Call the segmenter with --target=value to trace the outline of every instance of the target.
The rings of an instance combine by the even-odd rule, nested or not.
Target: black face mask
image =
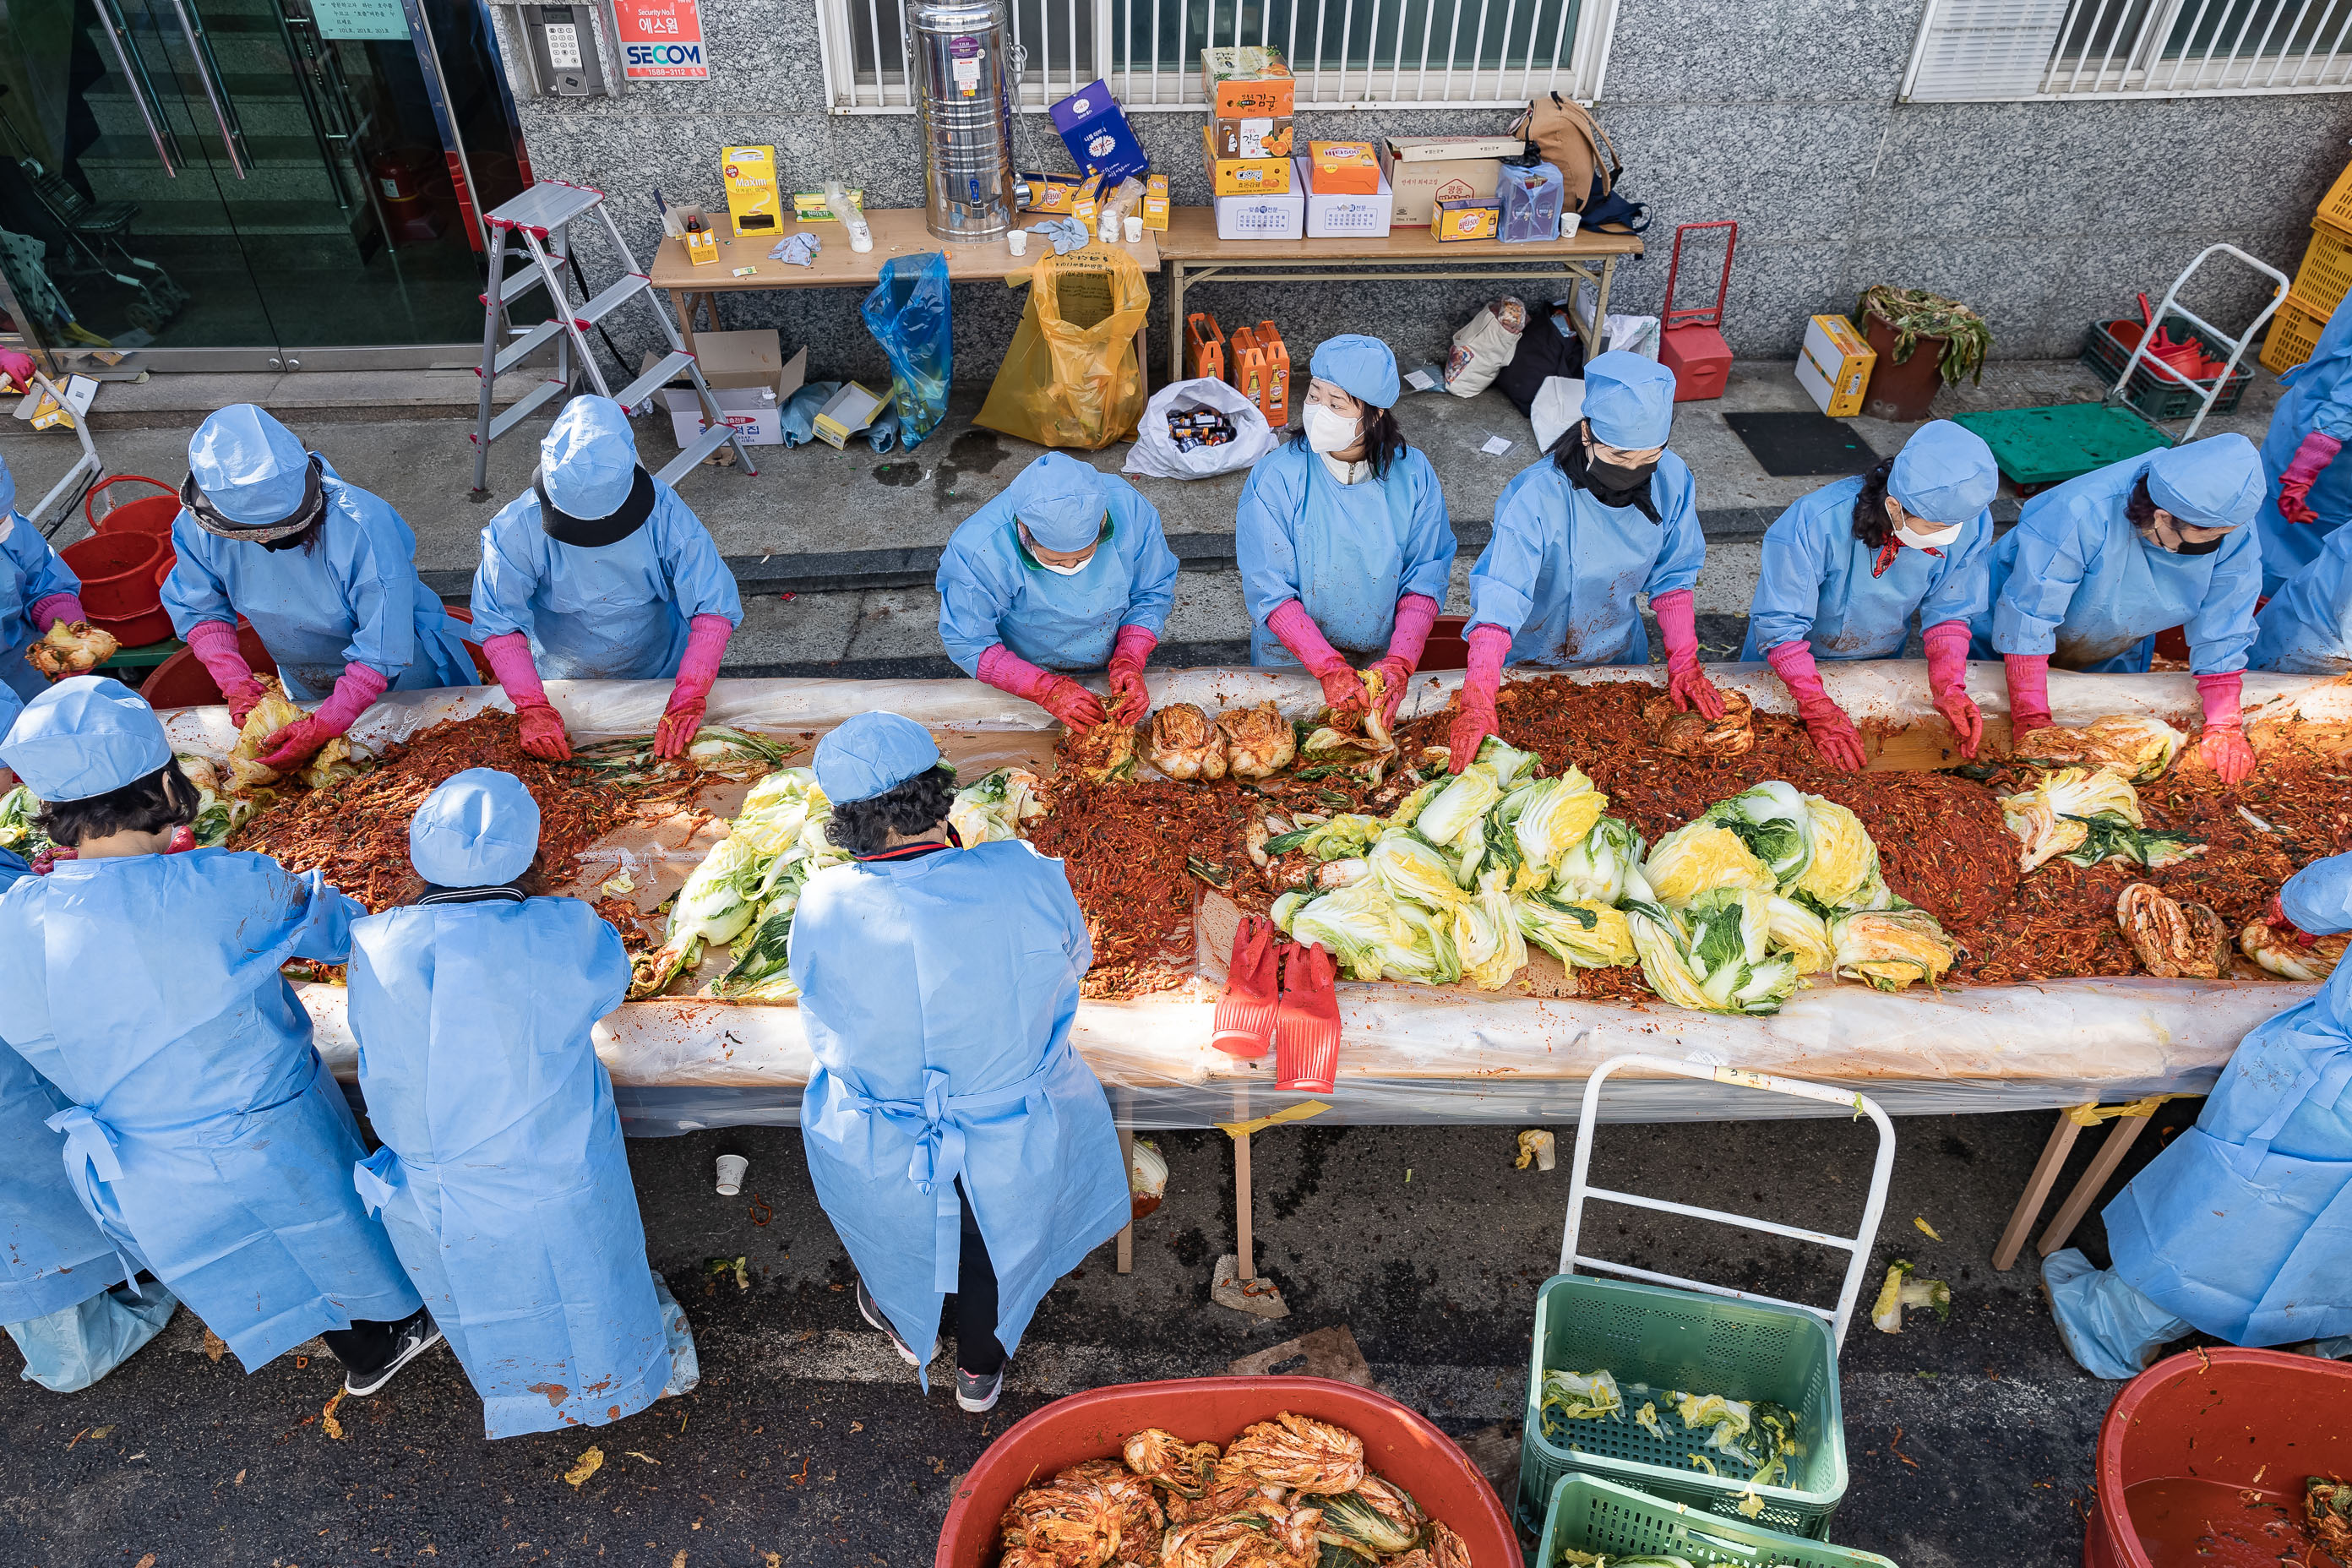
[[[2220,549],[2227,535],[2223,534],[2202,542],[2183,541],[2173,552],[2184,556],[2200,556],[2212,553]]]
[[[1613,495],[1625,496],[1645,489],[1659,464],[1654,460],[1634,466],[1626,466],[1589,458],[1587,467],[1594,489]]]

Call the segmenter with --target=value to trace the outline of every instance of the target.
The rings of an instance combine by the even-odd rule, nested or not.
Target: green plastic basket
[[[1734,1563],[1740,1568],[1897,1568],[1890,1560],[1876,1554],[1778,1531],[1738,1519],[1727,1520],[1590,1476],[1564,1475],[1552,1489],[1538,1552],[1530,1568],[1559,1568],[1564,1550],[1608,1556],[1668,1554],[1685,1559],[1698,1568]]]
[[[1538,1294],[1523,1438],[1519,1508],[1525,1528],[1538,1530],[1553,1487],[1572,1471],[1595,1475],[1709,1514],[1748,1522],[1736,1507],[1752,1490],[1765,1504],[1753,1524],[1822,1540],[1849,1483],[1834,1347],[1827,1322],[1801,1310],[1584,1275],[1563,1275],[1548,1280]],[[1678,1416],[1669,1408],[1659,1413],[1670,1440],[1662,1443],[1632,1418],[1644,1399],[1633,1391],[1634,1384],[1647,1384],[1653,1398],[1673,1389],[1781,1404],[1798,1415],[1805,1452],[1790,1459],[1788,1484],[1754,1487],[1731,1474],[1712,1478],[1687,1458],[1703,1444],[1684,1438]],[[1574,1421],[1557,1442],[1543,1434],[1539,1403],[1544,1371],[1593,1372],[1609,1370],[1627,1400],[1626,1419]]]

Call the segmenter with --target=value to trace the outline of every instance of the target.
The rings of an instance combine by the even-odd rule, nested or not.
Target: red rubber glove
[[[1485,738],[1497,731],[1496,700],[1501,668],[1512,639],[1510,635],[1496,625],[1482,624],[1470,627],[1466,639],[1469,650],[1465,678],[1460,695],[1460,712],[1448,731],[1449,768],[1457,775],[1474,763]]]
[[[183,825],[175,827],[164,853],[168,855],[183,853],[193,850],[197,845],[192,826]]]
[[[1266,625],[1282,643],[1319,682],[1335,723],[1352,714],[1368,710],[1368,693],[1355,669],[1333,648],[1297,600],[1285,601],[1268,615]]]
[[[708,694],[717,677],[733,624],[724,616],[708,614],[695,616],[689,624],[689,639],[663,717],[656,727],[656,756],[674,760],[685,756],[705,717]]]
[[[2038,730],[2051,727],[2053,721],[2046,689],[2049,655],[2004,655],[2004,668],[2010,710],[2011,742]]]
[[[1933,706],[1948,720],[1958,739],[1961,756],[1974,761],[1982,740],[1982,712],[1965,689],[1970,635],[1967,624],[1953,619],[1929,627],[1923,633]]]
[[[2240,713],[2242,670],[2196,676],[2206,720],[2198,740],[2199,752],[2226,786],[2238,784],[2252,773],[2256,758],[2243,733]]]
[[[1213,1013],[1212,1045],[1220,1051],[1246,1060],[1264,1057],[1272,1045],[1278,1003],[1276,949],[1279,933],[1266,918],[1245,915],[1237,928],[1227,981]]]
[[[1696,710],[1709,721],[1720,718],[1726,710],[1720,695],[1701,670],[1695,627],[1695,604],[1693,593],[1685,588],[1653,597],[1652,607],[1657,616],[1665,645],[1669,695],[1677,710]]]
[[[89,618],[77,595],[70,593],[59,593],[47,595],[31,605],[27,609],[35,629],[45,635],[58,621],[71,624],[85,621]]]
[[[1398,599],[1388,654],[1373,667],[1382,677],[1381,721],[1384,728],[1391,725],[1425,650],[1426,641],[1441,607],[1435,600],[1424,595],[1408,594]]]
[[[1090,729],[1105,721],[1105,712],[1099,699],[1070,678],[1049,672],[1021,658],[1000,643],[984,651],[977,664],[977,678],[1002,690],[1038,704],[1073,731]]]
[[[1818,751],[1830,765],[1846,772],[1860,771],[1867,762],[1860,736],[1843,709],[1827,694],[1819,676],[1809,643],[1799,638],[1777,646],[1767,652],[1767,658],[1795,699],[1801,718]]]
[[[1159,641],[1157,635],[1141,626],[1124,625],[1118,630],[1107,673],[1113,702],[1109,716],[1117,722],[1131,725],[1140,721],[1150,709],[1150,697],[1143,675],[1146,662]]]
[[[207,620],[193,626],[185,637],[188,647],[214,679],[228,707],[233,722],[241,728],[249,712],[268,694],[240,653],[236,629],[230,623]]]
[[[568,761],[572,755],[566,728],[561,716],[549,703],[520,703],[516,710],[520,728],[520,744],[526,752],[545,761]]]
[[[1328,1094],[1334,1089],[1340,1034],[1333,959],[1318,942],[1302,946],[1294,944],[1284,948],[1284,980],[1275,1024],[1276,1086],[1278,1090]]]
[[[262,764],[283,773],[301,765],[331,741],[345,733],[352,722],[384,692],[390,683],[383,675],[369,666],[355,661],[347,664],[329,698],[307,717],[271,733],[261,742],[264,752]]]
[[[2293,459],[2281,475],[2278,505],[2281,517],[2290,523],[2311,524],[2320,521],[2307,502],[2308,492],[2317,477],[2342,450],[2342,441],[2314,429],[2304,437]]]
[[[2283,888],[2274,893],[2264,915],[2264,921],[2273,931],[2305,947],[2315,945],[2319,936],[2304,931],[2283,910]]]
[[[546,761],[564,761],[572,755],[562,718],[548,703],[530,650],[528,638],[522,632],[509,632],[488,637],[480,645],[497,679],[513,704],[520,725],[520,742],[525,752]]]

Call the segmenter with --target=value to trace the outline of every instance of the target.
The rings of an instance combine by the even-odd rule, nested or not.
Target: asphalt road
[[[1283,1289],[1293,1316],[1262,1323],[1208,1302],[1215,1258],[1233,1247],[1230,1144],[1216,1131],[1155,1134],[1173,1173],[1165,1205],[1139,1226],[1135,1272],[1118,1276],[1108,1246],[1050,1293],[1010,1370],[1003,1404],[987,1417],[961,1415],[939,1373],[929,1396],[855,1311],[848,1261],[812,1194],[796,1133],[738,1130],[630,1144],[651,1255],[695,1322],[702,1385],[614,1426],[489,1442],[456,1359],[436,1349],[373,1399],[325,1409],[339,1383],[319,1345],[245,1376],[232,1358],[213,1361],[189,1313],[94,1390],[62,1397],[17,1381],[0,1388],[0,1562],[24,1568],[557,1563],[910,1568],[929,1562],[956,1479],[1013,1419],[1067,1392],[1124,1381],[1222,1373],[1232,1360],[1318,1327],[1349,1326],[1380,1384],[1458,1436],[1520,1420],[1535,1289],[1553,1269],[1568,1181],[1568,1127],[1557,1172],[1515,1171],[1513,1129],[1316,1127],[1276,1129],[1254,1141],[1259,1264]],[[1951,1321],[1916,1315],[1898,1339],[1858,1318],[1840,1363],[1852,1483],[1832,1537],[1916,1568],[2078,1563],[2094,1438],[2113,1391],[2064,1357],[2028,1263],[1996,1276],[1988,1258],[2052,1120],[2042,1112],[1906,1119],[1871,1279],[1898,1255],[1952,1284]],[[1811,1121],[1602,1128],[1594,1181],[1835,1230],[1856,1224],[1870,1170],[1869,1124]],[[1830,1254],[1773,1238],[1627,1210],[1598,1210],[1585,1247],[1648,1268],[1825,1302],[1835,1293]],[[730,1151],[751,1159],[742,1198],[712,1194],[711,1159]],[[2189,1103],[2139,1142],[2134,1169],[2196,1110]],[[709,1259],[746,1258],[749,1289],[707,1274]],[[565,1479],[593,1446],[604,1463],[575,1487]]]

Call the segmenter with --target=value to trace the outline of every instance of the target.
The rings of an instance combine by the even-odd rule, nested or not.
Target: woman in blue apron
[[[2315,558],[2293,575],[2257,613],[2257,636],[2249,658],[2250,668],[2289,673],[2337,677],[2352,671],[2352,529],[2339,528],[2328,533]]]
[[[1722,700],[1700,668],[1693,589],[1706,555],[1690,469],[1666,447],[1674,413],[1673,373],[1639,354],[1612,350],[1586,366],[1583,417],[1541,458],[1508,481],[1496,503],[1494,537],[1472,570],[1468,668],[1450,742],[1455,772],[1470,765],[1485,736],[1495,733],[1500,671],[1506,661],[1552,668],[1649,662],[1649,645],[1635,595],[1647,593],[1665,644],[1669,694],[1675,706],[1719,718]]]
[[[1251,628],[1251,662],[1257,667],[1304,667],[1318,679],[1335,715],[1366,708],[1366,689],[1354,667],[1364,664],[1381,671],[1385,713],[1391,718],[1421,658],[1448,584],[1456,545],[1437,478],[1425,455],[1406,444],[1391,411],[1402,393],[1394,355],[1378,338],[1349,333],[1327,340],[1314,352],[1299,432],[1254,466],[1236,513],[1235,549]]]
[[[239,724],[263,693],[236,647],[236,619],[247,619],[272,657],[288,698],[317,710],[269,736],[263,763],[282,772],[296,767],[344,731],[384,691],[472,686],[478,682],[457,622],[417,575],[415,534],[388,503],[344,480],[271,415],[252,405],[236,405],[207,416],[189,443],[189,472],[172,536],[177,560],[163,586],[163,602],[175,629],[215,679]]]
[[[65,1176],[126,1265],[150,1268],[252,1371],[320,1334],[347,1370],[346,1392],[367,1395],[439,1337],[379,1225],[362,1211],[349,1173],[363,1152],[345,1099],[311,1042],[311,1020],[278,967],[290,958],[342,963],[361,906],[311,873],[296,878],[265,857],[209,847],[165,855],[173,829],[193,820],[196,799],[148,704],[112,679],[79,675],[58,682],[27,706],[0,746],[4,760],[44,802],[43,831],[78,854],[0,896],[0,1037],[68,1100],[47,1125],[64,1134]]]
[[[29,647],[58,622],[74,623],[87,619],[79,597],[79,580],[35,526],[16,510],[16,483],[4,459],[0,461],[0,685],[20,700],[30,700],[47,685],[45,676],[25,658]]]
[[[817,1194],[858,1270],[858,1309],[919,1370],[933,1357],[945,1294],[957,1295],[957,1398],[967,1412],[993,1407],[1006,1362],[1050,1285],[1129,1222],[1132,1207],[1102,1086],[1068,1042],[1092,944],[1062,866],[1016,838],[961,848],[946,819],[956,786],[926,731],[898,714],[873,711],[850,719],[818,743],[815,779],[833,806],[827,835],[857,858],[813,876],[803,893],[789,940],[789,963],[815,1067],[801,1103],[804,1147]]]
[[[1101,701],[1071,676],[1107,668],[1113,702],[1108,714],[1121,723],[1135,723],[1150,706],[1141,673],[1170,614],[1178,569],[1156,510],[1130,483],[1060,452],[1047,452],[958,527],[944,551],[936,579],[941,641],[959,668],[992,687],[1036,703],[1074,731],[1090,728],[1107,717]]]
[[[2284,389],[2260,448],[2267,486],[2253,528],[2260,542],[2264,595],[2276,597],[2288,583],[2316,562],[2325,544],[2352,521],[2352,463],[2336,461],[2345,443],[2352,440],[2352,295],[2335,309],[2309,358],[2278,377]]]

